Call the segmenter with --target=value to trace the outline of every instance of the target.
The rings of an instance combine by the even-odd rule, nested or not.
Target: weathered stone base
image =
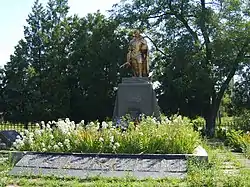
[[[116,99],[115,105],[113,113],[113,120],[118,119],[128,114],[132,117],[135,118],[139,116],[137,115],[143,114],[149,116],[153,116],[159,119],[160,117],[160,110],[156,99],[156,95],[153,89],[151,81],[146,77],[131,77],[129,78],[124,78],[122,79],[122,83],[118,85],[118,89]]]

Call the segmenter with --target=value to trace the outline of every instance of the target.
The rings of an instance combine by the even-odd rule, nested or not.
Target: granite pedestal
[[[151,81],[146,77],[138,78],[140,77],[132,77],[130,78],[123,78],[121,83],[118,85],[118,89],[116,99],[115,105],[113,113],[113,120],[119,119],[120,118],[126,115],[130,115],[132,118],[136,118],[141,114],[143,114],[147,116],[151,116],[155,117],[160,120],[160,110],[157,101],[155,92],[153,89]]]

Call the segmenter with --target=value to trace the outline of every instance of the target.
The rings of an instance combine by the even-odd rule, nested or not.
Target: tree
[[[11,118],[15,117],[15,121],[19,121],[23,122],[26,121],[25,116],[26,116],[28,111],[27,111],[25,106],[28,104],[28,99],[27,101],[28,95],[27,84],[29,73],[28,64],[26,60],[27,58],[27,47],[26,43],[22,40],[21,39],[19,43],[15,48],[15,50],[14,55],[11,55],[10,60],[11,61],[7,63],[4,68],[4,77],[2,77],[2,97],[4,104],[4,110],[3,108],[4,115],[6,120],[13,119]]]
[[[71,66],[70,72],[71,86],[71,94],[72,118],[79,120],[83,118],[86,120],[93,120],[97,119],[101,120],[112,116],[115,98],[115,88],[122,77],[120,76],[125,74],[125,72],[120,72],[119,65],[123,63],[126,55],[124,50],[128,42],[124,35],[124,31],[117,31],[117,23],[112,20],[108,20],[99,12],[88,15],[80,20],[79,28],[75,34],[74,41],[72,45],[72,53],[70,58]]]
[[[120,21],[122,26],[126,26],[144,28],[146,33],[154,46],[155,54],[154,52],[155,75],[161,84],[158,90],[160,103],[169,101],[170,96],[176,94],[183,105],[189,107],[190,103],[195,103],[201,112],[198,113],[205,117],[207,134],[213,137],[215,130],[215,121],[221,100],[231,80],[237,71],[243,68],[247,62],[245,57],[250,49],[250,25],[249,18],[250,14],[248,2],[239,0],[210,1],[202,0],[198,1],[190,0],[183,0],[179,1],[171,0],[164,0],[156,1],[146,0],[142,1],[138,0],[126,1],[126,0],[113,7],[113,17]],[[178,103],[178,99],[174,100]],[[179,105],[178,107],[184,107]]]
[[[68,10],[67,0],[50,0],[45,8],[36,0],[27,20],[27,24],[24,29],[24,39],[19,42],[14,53],[11,57],[10,62],[1,70],[0,83],[2,89],[0,93],[1,99],[4,103],[5,118],[10,121],[23,122],[45,121],[68,117],[74,120],[78,121],[83,119],[88,120],[98,119],[102,120],[106,117],[111,117],[115,98],[115,88],[120,80],[125,71],[120,71],[119,65],[124,63],[126,45],[128,42],[123,30],[117,30],[118,23],[113,20],[108,20],[101,13],[90,14],[82,19],[77,16],[67,16]]]
[[[236,115],[238,115],[242,114],[242,111],[246,109],[246,110],[250,110],[250,80],[249,65],[245,67],[244,70],[239,73],[238,79],[234,86],[233,90],[232,99],[234,107],[235,107]]]

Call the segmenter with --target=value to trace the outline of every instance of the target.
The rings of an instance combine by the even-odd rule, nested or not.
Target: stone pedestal
[[[153,89],[151,81],[146,77],[138,78],[140,77],[133,77],[129,78],[124,78],[122,79],[122,83],[118,85],[118,89],[116,99],[115,105],[113,113],[113,118],[114,120],[126,115],[128,113],[131,117],[136,118],[141,114],[143,114],[147,116],[153,116],[157,118],[158,119],[160,119],[160,112],[158,104],[156,99],[156,95]]]

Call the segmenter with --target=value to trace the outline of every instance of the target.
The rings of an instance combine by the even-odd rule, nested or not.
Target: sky
[[[18,43],[19,40],[23,38],[23,28],[26,24],[26,20],[30,12],[35,0],[0,0],[0,22],[1,26],[0,31],[0,66],[2,66],[8,62],[11,54],[14,52],[14,48]],[[93,13],[99,10],[104,14],[107,14],[106,10],[111,9],[113,4],[117,3],[121,0],[68,0],[69,6],[70,6],[69,15],[77,14],[82,17],[89,13]],[[40,0],[41,3],[46,4],[48,0]]]

